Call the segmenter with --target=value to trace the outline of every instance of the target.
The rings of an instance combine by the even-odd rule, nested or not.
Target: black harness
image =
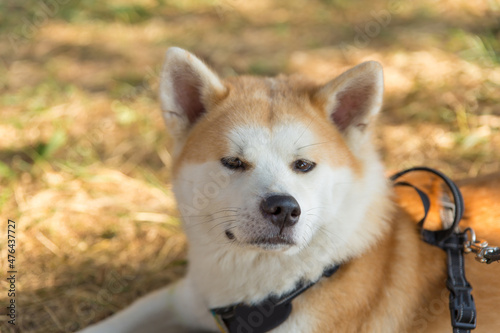
[[[260,303],[253,305],[247,305],[242,303],[221,308],[216,308],[210,310],[218,325],[221,332],[234,333],[263,333],[268,332],[282,324],[289,316],[292,310],[292,300],[304,292],[319,281],[319,280],[312,282],[306,282],[302,281],[290,292],[280,297],[272,295]],[[338,270],[340,266],[336,265],[324,270],[321,278],[331,276]]]
[[[389,178],[394,182],[403,175],[413,171],[426,171],[438,176],[447,186],[451,192],[454,202],[452,206],[453,222],[448,228],[436,231],[427,230],[423,228],[427,216],[430,209],[430,201],[427,195],[417,187],[405,181],[396,182],[393,186],[407,186],[413,188],[419,195],[424,207],[424,216],[418,223],[424,241],[445,250],[447,254],[447,269],[448,277],[446,285],[450,291],[449,304],[453,333],[468,333],[476,327],[476,310],[474,300],[471,294],[472,288],[465,278],[464,261],[464,244],[469,241],[467,230],[463,232],[458,232],[458,226],[464,211],[464,204],[462,195],[457,185],[441,172],[427,167],[416,167],[399,172]],[[222,333],[265,333],[281,325],[289,316],[292,310],[292,300],[304,292],[324,277],[331,277],[340,267],[336,265],[324,270],[322,277],[315,282],[299,282],[295,289],[281,297],[271,295],[263,301],[254,305],[249,305],[242,303],[220,308],[210,309]],[[489,263],[500,259],[500,249],[494,247],[494,251],[486,253],[482,251],[481,262]]]

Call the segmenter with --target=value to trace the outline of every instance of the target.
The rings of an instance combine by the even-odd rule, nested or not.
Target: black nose
[[[298,222],[301,212],[301,210],[299,205],[295,198],[289,195],[272,195],[265,199],[263,199],[260,206],[263,214],[266,218],[270,219],[271,222],[282,229],[293,225]]]

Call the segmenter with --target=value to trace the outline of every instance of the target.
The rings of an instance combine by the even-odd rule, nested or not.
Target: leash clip
[[[500,247],[493,247],[489,246],[488,242],[484,240],[476,239],[475,233],[473,229],[469,227],[464,230],[464,233],[466,240],[464,243],[464,253],[475,253],[476,255],[475,259],[481,263],[485,263],[489,264],[498,259],[492,258],[500,251]]]

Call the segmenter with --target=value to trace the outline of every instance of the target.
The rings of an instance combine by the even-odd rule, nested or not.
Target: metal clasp
[[[484,240],[478,240],[473,229],[469,227],[464,230],[464,232],[466,239],[464,243],[464,253],[468,253],[472,252],[476,254],[476,260],[482,263],[487,263],[490,261],[484,255],[489,254],[496,249],[488,246],[488,242]]]

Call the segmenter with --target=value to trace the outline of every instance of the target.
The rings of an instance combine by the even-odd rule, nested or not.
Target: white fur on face
[[[306,126],[300,123],[285,123],[271,128],[252,126],[242,126],[232,129],[227,138],[231,145],[227,156],[238,157],[251,165],[246,171],[235,171],[227,169],[218,161],[205,163],[201,165],[185,165],[175,187],[181,212],[185,221],[188,234],[191,228],[198,230],[192,233],[199,234],[201,229],[205,241],[225,243],[234,243],[239,246],[247,246],[256,240],[266,238],[276,234],[280,230],[264,217],[259,209],[262,199],[272,194],[290,195],[296,199],[301,209],[301,215],[298,223],[286,231],[295,245],[281,245],[264,248],[284,250],[288,253],[295,253],[300,249],[306,247],[316,232],[332,233],[327,225],[337,225],[338,231],[343,229],[341,223],[335,218],[353,178],[351,169],[344,167],[334,169],[323,160],[315,161],[312,153],[321,148],[321,139],[316,137]],[[316,167],[307,174],[292,170],[293,163],[299,159],[305,159],[316,163]],[[236,238],[231,242],[225,234],[229,230]],[[331,233],[332,243],[339,236]]]
[[[374,243],[385,229],[384,222],[379,215],[386,213],[384,208],[378,213],[374,204],[387,196],[387,187],[382,166],[375,151],[367,146],[360,162],[362,166],[361,175],[355,175],[354,170],[343,163],[333,166],[320,157],[335,154],[334,149],[325,149],[325,138],[320,138],[302,122],[283,122],[271,129],[252,125],[246,125],[234,128],[224,140],[228,140],[230,148],[226,155],[245,159],[253,166],[244,172],[226,169],[219,160],[200,163],[184,162],[173,182],[175,192],[189,242],[189,275],[206,299],[208,307],[224,306],[236,302],[257,302],[271,293],[279,294],[291,290],[300,279],[315,280],[321,275],[325,267],[348,260],[359,255]],[[294,197],[300,205],[302,213],[298,222],[291,230],[295,245],[276,247],[272,250],[246,245],[253,238],[267,233],[273,227],[263,217],[259,207],[262,197],[271,192],[288,194]],[[292,163],[300,157],[318,163],[310,173],[296,173],[291,168]],[[230,240],[225,233],[229,229],[235,236],[236,240]],[[346,158],[339,154],[338,159]]]

